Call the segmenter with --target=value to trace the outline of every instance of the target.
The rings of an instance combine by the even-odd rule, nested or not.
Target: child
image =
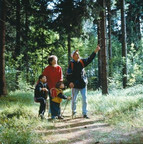
[[[46,102],[48,91],[46,81],[47,81],[46,76],[42,75],[39,76],[39,81],[36,86],[35,89],[35,94],[34,98],[35,102],[39,102],[40,103],[39,114],[39,115],[41,118],[42,120],[44,117],[44,115],[46,107]]]
[[[68,97],[64,95],[63,94],[64,85],[63,82],[57,82],[56,84],[56,88],[51,89],[50,93],[51,92],[52,101],[51,99],[51,111],[52,119],[55,119],[57,115],[58,119],[63,119],[63,117],[61,116],[60,105],[61,101],[62,103],[62,99],[65,99],[70,100],[71,98],[72,97]]]

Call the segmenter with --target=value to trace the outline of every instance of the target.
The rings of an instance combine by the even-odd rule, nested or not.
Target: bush
[[[30,144],[35,143],[35,136],[36,134],[32,132],[31,125],[28,123],[24,123],[24,120],[22,116],[20,119],[18,119],[15,117],[14,117],[10,119],[5,119],[1,120],[1,124],[2,124],[0,127],[0,138],[2,143],[7,144]]]

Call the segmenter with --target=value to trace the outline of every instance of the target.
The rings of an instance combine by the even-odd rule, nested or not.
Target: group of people
[[[97,44],[97,46],[95,50],[88,58],[84,59],[80,58],[79,51],[77,50],[73,51],[71,55],[72,59],[69,64],[67,71],[66,77],[68,82],[68,85],[71,89],[71,97],[68,97],[63,94],[64,85],[63,80],[62,68],[57,64],[58,58],[54,55],[49,56],[48,60],[48,64],[50,64],[44,69],[43,74],[39,76],[39,80],[35,88],[35,95],[34,97],[35,101],[40,103],[39,114],[40,117],[43,118],[45,113],[46,105],[47,94],[49,94],[49,96],[51,117],[53,119],[59,118],[57,119],[64,119],[61,115],[60,104],[62,101],[62,99],[66,99],[68,100],[72,99],[72,116],[76,116],[76,101],[78,93],[80,92],[82,96],[82,114],[84,118],[89,118],[87,114],[87,85],[88,81],[85,72],[84,68],[89,64],[90,64],[95,57],[97,52],[101,49],[100,48]]]

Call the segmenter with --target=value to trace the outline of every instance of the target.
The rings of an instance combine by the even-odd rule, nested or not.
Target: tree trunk
[[[17,59],[17,58],[20,54],[20,0],[16,0],[16,44],[15,57],[16,61]],[[18,80],[20,73],[20,63],[18,62],[17,70],[16,75],[16,79],[17,89],[18,87]]]
[[[101,79],[102,81],[101,76],[101,70],[102,72],[101,67],[102,69],[101,63],[102,65],[101,60],[101,51],[99,51],[98,54],[98,86],[100,89],[101,85]],[[101,45],[101,20],[99,20],[97,25],[98,37],[98,43],[100,47]]]
[[[68,64],[70,62],[71,54],[71,37],[69,32],[68,34]]]
[[[127,14],[127,20],[126,18],[127,23],[126,27],[127,31],[127,41],[128,45],[132,45],[130,44],[134,43],[134,47],[137,51],[139,49],[141,40],[141,15],[140,8],[138,8],[138,5],[140,4],[136,4],[136,5],[131,1],[130,0]]]
[[[0,96],[8,94],[7,93],[6,87],[5,72],[5,55],[4,57],[5,49],[5,28],[6,12],[6,4],[5,0],[1,0],[3,1],[0,0],[0,92]]]
[[[123,88],[126,88],[127,84],[127,50],[126,35],[126,26],[125,11],[125,1],[123,0],[121,0],[121,20],[122,34],[122,52],[123,64],[123,68],[122,72],[123,76]]]
[[[108,10],[108,18],[107,16],[108,20],[108,49],[109,63],[109,77],[113,76],[112,75],[112,60],[111,62],[112,57],[112,53],[111,40],[111,0],[108,0],[107,8]]]
[[[101,12],[101,50],[102,66],[102,94],[108,94],[108,90],[107,79],[107,54],[106,39],[106,13],[105,8],[106,10],[105,4],[105,0],[102,0],[102,6],[103,8]]]
[[[28,10],[29,4],[29,0],[26,0],[25,3],[25,43],[26,41],[25,46],[28,47],[28,43],[27,45],[28,39],[28,29],[29,31],[28,24]],[[29,76],[28,78],[29,72],[28,59],[28,54],[26,51],[25,55],[26,63],[26,79],[28,83],[29,81]]]

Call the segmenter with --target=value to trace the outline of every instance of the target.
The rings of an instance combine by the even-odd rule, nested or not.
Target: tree
[[[16,0],[16,40],[15,55],[15,59],[18,63],[17,64],[17,70],[16,68],[17,72],[16,75],[16,79],[17,89],[18,87],[18,80],[20,73],[20,63],[18,61],[18,59],[17,59],[20,54],[21,48],[20,44],[20,40],[21,32],[20,33],[21,29],[20,16],[20,1],[18,0]]]
[[[101,63],[102,65],[101,60],[101,51],[99,51],[98,54],[98,85],[100,88],[102,81],[101,73],[102,71],[102,67]],[[98,43],[101,47],[101,19],[99,19],[98,22],[97,26],[98,36]]]
[[[107,51],[106,36],[106,13],[105,8],[106,10],[105,0],[101,0],[102,11],[101,12],[101,59],[102,59],[101,61],[102,65],[101,63],[102,69],[101,67],[102,72],[100,73],[102,73],[101,78],[102,76],[102,83],[101,81],[102,85],[102,94],[108,94],[108,90],[107,77]]]
[[[28,45],[28,41],[29,35],[28,37],[29,28],[28,23],[29,25],[28,20],[28,18],[29,14],[28,16],[29,12],[28,14],[29,6],[29,0],[25,0],[27,1],[23,1],[24,5],[25,13],[25,40],[24,38],[25,42],[25,46],[27,49]],[[25,51],[25,55],[26,65],[25,63],[26,69],[26,79],[28,83],[29,77],[28,79],[29,75],[28,77],[29,70],[28,59],[28,54],[26,48]]]
[[[111,62],[112,58],[112,52],[111,39],[111,0],[108,0],[107,6],[108,14],[107,18],[108,20],[108,50],[109,64],[109,77],[113,76],[112,75],[112,60]]]
[[[127,84],[127,50],[126,35],[126,26],[125,11],[125,0],[121,0],[121,20],[122,34],[122,52],[123,64],[123,68],[122,72],[123,76],[123,88],[126,88]]]
[[[129,46],[131,46],[132,42],[134,45],[136,50],[138,50],[141,45],[140,43],[141,41],[141,22],[143,19],[142,15],[143,9],[143,4],[142,0],[127,0],[128,8],[126,11],[127,11],[127,16],[126,20],[128,24],[126,27],[127,27],[127,41]]]
[[[4,57],[5,49],[5,28],[6,12],[6,1],[4,0],[0,0],[0,96],[8,94],[7,93],[6,87],[5,74],[5,55]]]
[[[65,35],[67,40],[68,52],[68,62],[70,61],[71,47],[71,38],[76,37],[80,37],[80,36],[82,32],[82,21],[86,14],[86,7],[85,0],[79,1],[67,0],[63,0],[58,2],[56,3],[58,4],[54,3],[55,7],[54,5],[53,10],[52,8],[53,14],[51,22],[50,28],[58,32],[60,36],[63,35]],[[56,18],[55,16],[56,14]]]

